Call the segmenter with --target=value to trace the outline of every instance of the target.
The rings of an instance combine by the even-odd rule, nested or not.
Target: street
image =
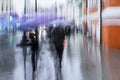
[[[45,31],[44,34],[40,34],[39,38],[41,38],[39,42],[40,42],[40,47],[39,56],[37,64],[38,64],[37,69],[35,73],[35,80],[118,80],[120,79],[119,75],[120,71],[120,62],[119,64],[120,57],[119,59],[120,54],[117,53],[120,53],[120,52],[115,50],[108,50],[105,48],[101,50],[99,46],[92,40],[85,37],[79,32],[78,33],[74,32],[70,37],[69,39],[67,36],[64,45],[64,50],[62,62],[62,65],[61,74],[60,71],[58,60],[59,60],[57,56],[56,52],[53,45],[50,45],[49,40],[46,36],[46,35]],[[16,46],[20,41],[22,37],[22,32],[17,31],[16,34],[10,33],[4,33],[0,35],[0,80],[32,80],[32,74],[31,55],[31,51],[29,47],[18,47]],[[25,51],[25,54],[23,54],[23,51]],[[24,56],[26,56],[26,59],[24,59]]]

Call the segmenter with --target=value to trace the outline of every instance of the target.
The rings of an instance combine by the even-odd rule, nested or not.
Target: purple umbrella
[[[39,26],[40,25],[46,25],[50,24],[50,22],[57,19],[57,15],[55,14],[42,14],[38,16],[37,17],[37,18],[27,20],[27,21],[22,24],[18,27],[20,30],[25,30],[31,28],[35,28]]]

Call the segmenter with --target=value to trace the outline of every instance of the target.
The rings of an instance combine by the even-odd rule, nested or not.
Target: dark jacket
[[[39,47],[38,41],[36,35],[32,34],[30,36],[31,40],[30,44],[32,52],[33,51],[37,51],[38,49],[38,45]]]
[[[63,44],[65,36],[64,30],[63,27],[56,27],[52,30],[51,37],[53,41],[56,45],[59,44],[57,45]]]

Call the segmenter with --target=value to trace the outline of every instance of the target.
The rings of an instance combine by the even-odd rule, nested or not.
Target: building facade
[[[89,36],[95,39],[99,43],[110,48],[119,48],[120,50],[120,39],[119,35],[120,31],[120,4],[119,0],[83,0],[83,5],[82,9],[83,15],[82,13],[83,28],[84,34]]]

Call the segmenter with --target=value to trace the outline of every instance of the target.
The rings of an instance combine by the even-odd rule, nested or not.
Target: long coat
[[[63,47],[65,46],[63,46],[65,35],[63,27],[59,26],[57,27],[56,27],[52,30],[51,35],[52,40],[55,45],[55,47],[57,51],[58,54],[62,54],[63,50]]]

